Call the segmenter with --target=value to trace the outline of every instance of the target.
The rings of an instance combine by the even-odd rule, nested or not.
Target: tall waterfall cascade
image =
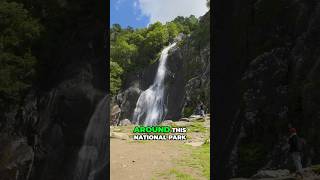
[[[133,121],[137,124],[151,125],[155,125],[161,122],[165,117],[166,113],[166,109],[164,89],[164,81],[167,71],[166,67],[166,63],[168,55],[169,50],[174,47],[177,43],[173,43],[166,47],[162,50],[156,75],[153,84],[149,88],[142,92],[137,101],[133,116]]]
[[[90,119],[88,126],[85,133],[84,140],[83,144],[78,154],[78,158],[77,162],[74,176],[74,180],[98,180],[101,173],[107,164],[108,161],[106,153],[107,143],[107,127],[107,123],[108,115],[107,111],[109,107],[109,101],[107,96],[100,101],[96,107],[94,112]]]

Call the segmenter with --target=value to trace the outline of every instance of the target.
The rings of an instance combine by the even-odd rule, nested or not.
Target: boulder
[[[132,125],[131,121],[128,119],[123,119],[125,120],[121,120],[119,124],[121,126],[125,126]]]
[[[32,148],[28,145],[26,139],[18,139],[11,142],[4,146],[0,152],[0,157],[1,161],[0,170],[3,169],[8,169],[19,168],[19,166],[24,165],[25,165],[25,163],[32,160],[33,156],[33,152]]]
[[[161,125],[172,125],[173,123],[173,121],[171,120],[166,120],[162,122]]]
[[[206,128],[210,128],[210,121],[205,121],[204,124],[205,129]]]
[[[188,118],[200,118],[202,116],[198,115],[192,115]]]
[[[124,133],[116,132],[111,132],[110,135],[111,138],[114,138],[124,140],[128,140],[129,138],[128,134]]]
[[[121,119],[127,119],[132,118],[133,113],[138,99],[140,95],[142,92],[142,90],[137,87],[130,87],[124,91],[116,96],[116,101],[120,104],[121,108],[120,120]]]
[[[178,36],[174,38],[174,41],[177,42],[182,40],[187,37],[186,36],[186,35],[182,33],[180,33],[177,35]]]
[[[118,123],[121,111],[120,107],[118,105],[114,105],[111,110],[110,124],[114,125],[118,125],[116,124]]]
[[[191,125],[192,123],[191,122],[183,121],[177,121],[176,123],[175,121],[173,125],[177,127],[186,127]]]
[[[191,122],[197,121],[200,122],[204,122],[205,120],[205,118],[200,116],[201,117],[189,118],[190,123]]]
[[[111,129],[110,127],[110,132],[121,132],[121,129],[117,128],[113,128]]]
[[[182,118],[180,119],[178,120],[180,121],[189,121],[189,118]]]

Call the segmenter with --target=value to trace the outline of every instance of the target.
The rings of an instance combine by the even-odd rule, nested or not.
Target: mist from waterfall
[[[107,127],[107,123],[109,103],[108,97],[106,96],[100,101],[96,107],[94,112],[90,119],[88,126],[86,130],[83,144],[78,154],[78,158],[77,162],[74,176],[73,180],[99,180],[107,173],[105,169],[108,162],[106,150],[107,146],[107,129],[110,127]]]
[[[166,63],[168,55],[169,50],[174,47],[177,43],[173,43],[163,49],[159,61],[158,69],[153,83],[147,90],[143,91],[137,101],[133,116],[133,121],[137,124],[151,125],[155,125],[161,122],[165,116],[166,112],[166,109],[164,93],[164,81],[167,70],[166,69]]]

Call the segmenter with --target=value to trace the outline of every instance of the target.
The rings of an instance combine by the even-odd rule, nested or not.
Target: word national
[[[145,134],[141,134],[139,135],[135,135],[133,136],[133,140],[187,140],[187,139],[186,135],[179,135],[181,134],[175,135],[151,135]]]

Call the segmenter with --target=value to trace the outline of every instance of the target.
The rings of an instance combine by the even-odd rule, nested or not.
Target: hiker
[[[201,115],[203,118],[205,116],[204,105],[200,100],[197,107],[197,109],[196,114],[199,115]]]
[[[302,172],[301,152],[302,150],[302,142],[300,138],[298,137],[297,132],[295,128],[290,128],[289,131],[290,135],[289,140],[289,145],[290,147],[289,152],[291,156],[295,166],[296,170],[296,175],[303,177]]]
[[[205,115],[204,105],[201,101],[200,108],[200,113],[203,118]]]

